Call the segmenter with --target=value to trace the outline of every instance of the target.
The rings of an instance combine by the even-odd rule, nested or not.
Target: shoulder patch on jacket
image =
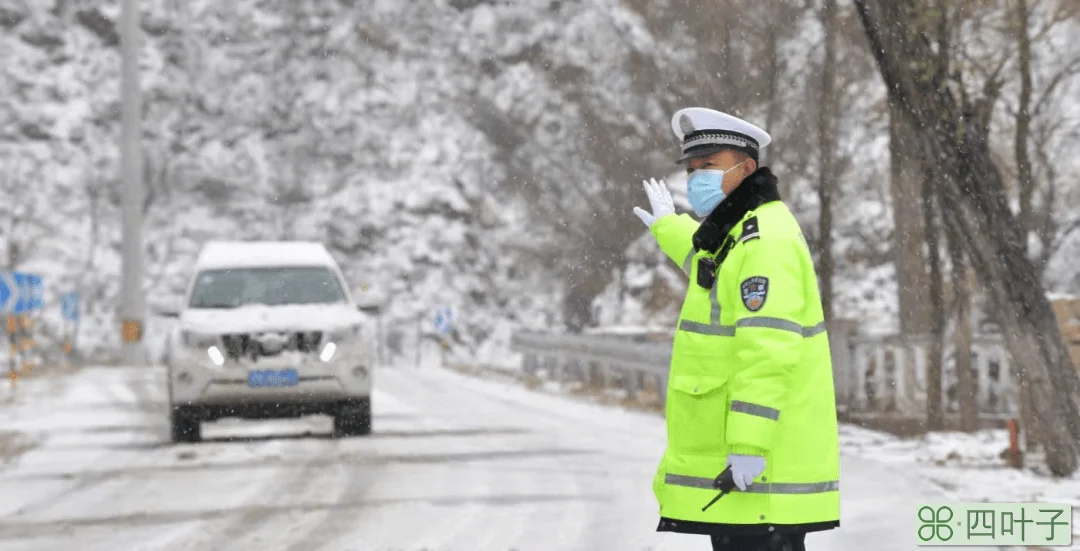
[[[749,311],[754,312],[759,311],[765,303],[767,297],[769,281],[767,277],[761,276],[753,276],[743,280],[740,286],[741,296],[743,304]]]
[[[760,236],[758,221],[756,216],[752,216],[744,221],[742,225],[742,232],[738,242],[744,242],[751,239],[759,238]]]

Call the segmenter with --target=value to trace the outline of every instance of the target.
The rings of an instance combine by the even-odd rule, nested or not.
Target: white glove
[[[740,491],[744,491],[752,484],[754,479],[758,477],[765,469],[766,465],[765,458],[760,456],[729,454],[727,458],[727,465],[731,467],[733,481]]]
[[[643,185],[648,197],[652,214],[639,207],[634,207],[634,212],[649,228],[657,220],[667,215],[674,214],[675,212],[673,201],[670,192],[662,179],[658,183],[654,178],[647,181],[643,181]]]

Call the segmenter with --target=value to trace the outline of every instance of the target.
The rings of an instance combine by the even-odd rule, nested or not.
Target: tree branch
[[[1031,111],[1033,116],[1037,116],[1042,113],[1052,95],[1060,85],[1069,78],[1076,76],[1080,69],[1080,55],[1070,61],[1063,69],[1054,74],[1049,83],[1044,86],[1042,91],[1035,103]]]
[[[1080,229],[1080,218],[1079,218],[1073,220],[1058,232],[1047,252],[1046,259],[1048,261],[1053,258],[1070,236],[1075,232]]]

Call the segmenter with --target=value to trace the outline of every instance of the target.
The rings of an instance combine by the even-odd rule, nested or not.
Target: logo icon
[[[918,530],[918,537],[924,542],[928,542],[934,539],[944,542],[949,541],[953,536],[953,529],[949,524],[953,518],[953,510],[948,506],[942,506],[935,509],[929,506],[923,506],[918,511],[918,517],[921,524]]]
[[[680,130],[683,132],[684,136],[688,135],[694,132],[695,128],[693,123],[689,116],[683,113],[679,120]]]

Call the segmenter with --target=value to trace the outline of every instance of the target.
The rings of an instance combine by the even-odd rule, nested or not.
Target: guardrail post
[[[531,376],[535,376],[538,366],[538,359],[535,354],[525,353],[522,358],[522,367],[525,374]]]
[[[886,354],[887,348],[884,346],[880,346],[875,350],[874,361],[875,384],[874,386],[875,396],[874,405],[876,410],[880,412],[884,410],[888,399],[888,392],[887,387],[890,381],[886,366]]]
[[[590,360],[586,363],[586,367],[588,376],[588,385],[592,390],[602,389],[605,385],[605,383],[602,369],[598,363]]]
[[[989,412],[991,408],[989,407],[990,385],[989,369],[990,367],[990,358],[983,350],[979,350],[975,360],[977,375],[977,398],[978,408],[980,412]]]
[[[585,363],[579,359],[575,358],[571,360],[574,381],[584,384],[587,384],[588,380],[588,376]]]
[[[893,412],[900,412],[899,408],[896,377],[898,368],[896,358],[897,347],[895,343],[889,343],[883,350],[881,360],[882,369],[881,372],[882,376],[880,388],[882,396],[883,410]]]
[[[624,386],[627,392],[627,397],[631,399],[635,398],[638,394],[640,390],[640,382],[638,379],[638,372],[634,371],[623,371],[624,382]]]
[[[853,372],[853,389],[852,398],[848,406],[851,411],[861,412],[868,409],[869,401],[869,397],[867,392],[868,384],[867,372],[869,367],[868,362],[867,343],[864,341],[857,341],[853,349],[851,365]]]
[[[1012,366],[1008,355],[1000,345],[994,348],[1001,365],[1001,371],[1000,375],[1002,383],[1002,394],[1006,397],[1003,400],[1003,411],[1013,414],[1019,414],[1017,394],[1018,390],[1015,379],[1012,373]]]
[[[841,327],[830,327],[829,331],[830,351],[833,364],[833,373],[835,392],[838,403],[847,405],[851,403],[854,384],[854,375],[852,362],[851,343],[848,332]]]
[[[922,412],[926,412],[927,400],[927,374],[928,346],[925,337],[920,337],[913,346],[913,352],[915,355],[913,376],[915,383],[914,403],[917,411]]]
[[[894,378],[894,391],[896,395],[897,410],[904,416],[910,416],[917,413],[914,403],[914,380],[914,356],[912,346],[908,339],[902,338],[896,351]]]

